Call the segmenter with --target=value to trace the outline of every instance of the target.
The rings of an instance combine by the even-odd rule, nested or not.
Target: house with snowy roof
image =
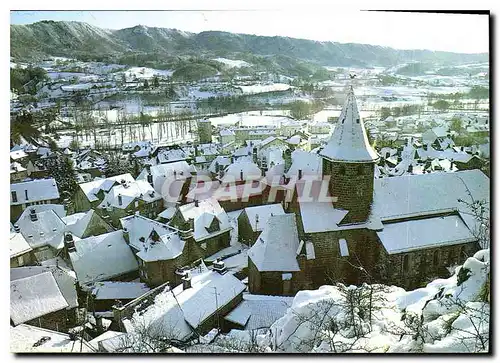
[[[148,165],[142,170],[137,179],[149,183],[154,188],[155,192],[162,196],[165,201],[171,201],[176,202],[183,199],[187,193],[188,188],[194,175],[196,175],[197,171],[193,165],[189,165],[186,161],[177,161],[172,163],[150,166]]]
[[[10,353],[86,353],[95,352],[91,345],[84,340],[76,340],[69,335],[60,331],[52,330],[26,324],[20,324],[14,327],[10,326]]]
[[[123,181],[119,184],[114,185],[108,192],[104,194],[104,198],[95,210],[105,219],[109,221],[114,227],[120,226],[120,219],[128,215],[137,213],[154,219],[163,209],[163,198],[146,180],[137,180],[135,181]]]
[[[18,162],[12,162],[10,165],[10,179],[11,183],[19,182],[27,178],[28,176],[27,169],[24,167]]]
[[[121,223],[123,230],[125,239],[135,255],[139,263],[139,275],[142,281],[148,284],[148,286],[157,286],[169,281],[173,283],[180,279],[176,274],[177,269],[197,259],[201,255],[195,254],[194,258],[190,258],[189,252],[193,249],[199,249],[194,240],[190,238],[190,234],[181,233],[177,230],[167,225],[144,217],[139,215],[133,215],[121,219]]]
[[[65,235],[64,243],[68,253],[72,268],[74,269],[79,284],[82,285],[101,281],[116,280],[131,280],[138,277],[138,263],[132,251],[125,240],[122,230],[112,232],[103,234],[82,239],[76,239],[70,234]]]
[[[57,266],[30,266],[28,267],[11,268],[10,273],[11,303],[10,302],[11,320],[12,325],[26,324],[59,331],[67,331],[76,321],[76,309],[78,306],[77,294],[75,286],[75,279],[72,275],[72,272]]]
[[[24,210],[31,205],[48,204],[57,204],[60,199],[59,191],[55,179],[50,178],[48,179],[37,179],[29,181],[11,184],[10,210],[11,216],[11,222],[17,220]]]
[[[20,232],[19,226],[15,227],[11,225],[10,234],[9,251],[10,249],[10,267],[21,267],[21,266],[33,264],[36,260],[33,253],[33,249],[28,243],[24,237]]]
[[[139,298],[120,308],[114,308],[115,319],[121,322],[122,331],[132,334],[146,326],[152,333],[171,338],[176,342],[181,343],[205,334],[222,323],[222,318],[241,302],[245,285],[230,273],[223,270],[209,270],[202,264],[187,273],[183,279],[183,283],[173,288],[167,283],[160,286]]]
[[[250,246],[253,245],[263,230],[271,216],[285,214],[285,213],[281,204],[267,204],[269,205],[264,205],[245,208],[238,216],[238,241]]]
[[[228,215],[215,198],[211,197],[203,200],[195,200],[194,202],[177,207],[177,209],[168,225],[171,226],[195,241],[197,249],[189,252],[191,258],[195,259],[210,256],[224,248],[229,247],[230,243],[230,232],[232,228],[230,224]]]
[[[296,213],[300,247],[296,249],[295,259],[289,254],[290,268],[299,269],[291,272],[291,293],[304,288],[314,288],[336,281],[352,284],[374,281],[410,288],[414,288],[430,277],[447,276],[447,266],[462,262],[480,247],[477,232],[481,227],[468,204],[458,200],[471,202],[471,197],[475,200],[484,201],[486,210],[489,211],[489,179],[479,170],[413,175],[405,174],[388,178],[374,179],[375,166],[380,157],[369,144],[363,122],[359,115],[354,94],[351,88],[331,138],[319,155],[323,158],[322,174],[329,177],[326,196],[332,198],[301,198],[300,188],[306,190],[306,180],[295,183],[295,194],[290,203],[285,205],[285,211]],[[260,271],[259,258],[266,254],[249,251],[249,257],[255,267],[249,263],[249,270]],[[283,294],[284,284],[268,284],[276,288],[260,293],[273,294]],[[261,251],[267,251],[266,244],[257,242],[252,247],[260,246]],[[433,234],[426,231],[440,231]],[[249,272],[249,285],[252,280]]]
[[[295,214],[290,213],[288,214],[279,214],[270,216],[263,230],[248,252],[248,273],[249,291],[253,294],[262,294],[293,295],[292,282],[294,272],[299,274],[301,270],[299,263],[298,256],[300,252],[300,244]]]
[[[126,182],[133,182],[134,179],[130,173],[127,173],[111,177],[94,179],[93,181],[79,184],[79,187],[73,197],[74,210],[77,212],[85,212],[90,209],[95,208],[101,203],[105,196],[105,194],[109,192],[113,186]]]
[[[87,285],[83,289],[90,297],[88,301],[88,310],[95,312],[112,312],[112,307],[118,301],[123,304],[125,304],[145,294],[151,290],[145,283],[129,281],[101,281]]]

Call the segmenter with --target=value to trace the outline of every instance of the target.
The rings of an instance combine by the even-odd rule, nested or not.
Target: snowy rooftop
[[[249,250],[248,255],[259,271],[300,271],[296,258],[296,254],[299,243],[295,214],[283,214],[281,215],[274,215],[269,218],[267,224],[257,240]]]
[[[164,291],[156,295],[152,304],[143,309],[137,309],[130,319],[125,319],[122,321],[127,333],[134,333],[136,329],[143,327],[148,327],[152,334],[156,334],[164,336],[168,335],[180,340],[187,338],[192,334],[191,328],[184,318],[184,314],[169,288],[167,286]]]
[[[32,250],[31,246],[28,244],[26,240],[21,233],[16,233],[11,230],[10,235],[10,242],[9,246],[10,250],[10,258],[12,258],[23,254],[28,252]]]
[[[66,334],[29,325],[21,324],[10,328],[10,349],[11,353],[76,353],[84,352],[85,353],[93,351],[89,345],[85,342],[82,344],[80,340],[71,340],[69,336]]]
[[[41,212],[38,212],[37,206],[31,209],[35,210],[37,219],[36,221],[32,221],[29,213],[25,213],[17,222],[21,233],[32,248],[36,248],[49,245],[56,249],[63,248],[63,237],[66,226],[59,216],[51,209],[47,209]]]
[[[74,272],[61,267],[63,266],[58,267],[54,265],[45,265],[43,266],[29,266],[14,268],[10,268],[10,277],[11,281],[22,279],[45,273],[51,273],[57,284],[69,307],[72,308],[78,306],[77,294],[75,286],[75,281]]]
[[[281,215],[285,213],[281,204],[271,204],[269,205],[265,205],[245,208],[244,211],[247,216],[253,231],[262,231],[267,224],[269,218],[273,215]]]
[[[85,283],[105,280],[129,272],[137,270],[138,268],[137,262],[130,248],[124,239],[122,230],[118,230],[113,232],[87,238],[75,242],[76,251],[69,254],[74,269],[81,284]]]
[[[243,294],[243,300],[237,307],[223,318],[227,320],[238,324],[246,328],[244,330],[253,330],[263,328],[269,328],[275,321],[284,316],[288,308],[292,305],[293,297]]]
[[[383,220],[388,220],[408,216],[423,214],[428,214],[433,211],[452,209],[457,209],[461,211],[466,211],[465,205],[458,202],[458,198],[470,202],[467,187],[475,200],[490,200],[490,194],[489,189],[490,179],[479,170],[468,170],[451,173],[436,173],[375,179],[374,184],[374,190],[373,213]],[[465,217],[465,222],[471,229],[473,222],[469,218]]]
[[[129,235],[129,242],[132,247],[138,251],[136,255],[144,261],[152,262],[150,261],[170,260],[175,258],[182,254],[186,242],[180,238],[177,232],[166,225],[139,215],[134,215],[120,219],[123,228],[127,230]],[[153,235],[153,231],[159,236],[158,240],[154,240]]]
[[[92,209],[85,213],[78,213],[61,218],[66,223],[66,230],[77,236],[81,238],[84,234],[88,227],[95,212]]]
[[[14,324],[17,325],[53,312],[67,308],[68,304],[61,292],[54,278],[50,272],[46,272],[40,274],[12,281],[10,284],[10,294],[11,298],[10,309],[10,317]]]
[[[245,161],[238,161],[232,164],[231,164],[225,169],[224,174],[222,181],[224,183],[228,183],[242,180],[246,181],[255,180],[259,180],[262,175],[260,168],[255,164],[251,162]],[[243,173],[243,179],[241,179],[241,173]]]
[[[182,284],[172,290],[183,312],[185,319],[192,327],[196,328],[204,321],[212,315],[220,308],[226,305],[247,288],[244,284],[230,273],[222,275],[214,271],[206,270],[193,275],[191,279],[191,288],[184,290]],[[215,293],[217,293],[217,300],[215,294]]]
[[[354,93],[351,87],[335,128],[331,138],[325,148],[321,151],[321,155],[333,161],[360,162],[369,162],[378,160],[378,156],[374,149],[370,146],[364,125],[359,114]]]
[[[194,238],[196,241],[200,241],[222,233],[231,230],[231,226],[227,215],[217,200],[213,198],[198,201],[198,206],[195,205],[195,202],[178,207],[183,218],[186,222],[190,219],[194,219]],[[216,218],[219,224],[219,228],[213,232],[209,232],[207,228],[214,222],[214,218]]]
[[[286,174],[287,177],[298,177],[298,170],[302,170],[302,175],[322,175],[322,158],[316,153],[309,152],[302,150],[298,149],[293,151],[291,155],[292,159],[292,164]]]
[[[190,165],[185,161],[171,162],[173,163],[155,165],[150,167],[150,172],[153,177],[153,182],[154,190],[158,193],[162,193],[162,188],[167,180],[184,180],[187,178],[191,177],[191,173],[197,172],[194,166]],[[139,180],[147,181],[148,171],[145,167],[136,179]]]
[[[377,232],[377,234],[387,252],[391,254],[406,252],[418,249],[432,248],[475,241],[476,239],[458,215],[450,215],[450,216],[421,219],[385,224],[383,230]]]
[[[22,204],[48,200],[57,199],[60,197],[57,185],[56,184],[55,179],[51,178],[46,179],[37,179],[30,181],[11,184],[11,205],[18,205]],[[15,203],[12,199],[12,192],[16,192],[17,200]]]
[[[134,180],[131,174],[127,173],[125,174],[119,175],[111,177],[104,179],[98,179],[91,182],[79,184],[79,186],[87,197],[90,202],[99,200],[95,195],[101,190],[108,192],[115,183],[119,183],[123,180],[127,182],[133,182]]]
[[[102,282],[97,282],[92,285],[92,293],[97,300],[114,299],[134,299],[150,291],[150,289],[146,284],[137,282],[106,281]]]
[[[126,209],[130,204],[138,199],[142,200],[147,203],[149,203],[161,199],[161,195],[155,191],[151,185],[147,181],[141,180],[136,180],[138,181],[127,182],[113,187],[106,195],[98,207],[101,208],[113,207],[115,208]],[[121,205],[120,202],[120,196],[121,198]]]

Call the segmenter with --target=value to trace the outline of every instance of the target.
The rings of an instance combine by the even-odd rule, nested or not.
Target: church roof
[[[321,156],[334,161],[347,162],[370,162],[378,160],[379,157],[375,151],[370,145],[367,136],[363,122],[360,117],[357,106],[356,101],[352,87],[351,87],[335,128],[332,136],[325,147],[320,153]]]

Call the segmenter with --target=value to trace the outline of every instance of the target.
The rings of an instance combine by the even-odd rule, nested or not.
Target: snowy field
[[[226,126],[235,125],[238,123],[242,126],[279,126],[283,122],[289,120],[286,116],[289,112],[286,110],[274,110],[273,112],[269,111],[263,111],[261,116],[259,111],[246,112],[240,113],[230,114],[225,116],[217,117],[210,118],[212,125],[217,126],[221,125]]]
[[[133,67],[118,73],[123,74],[129,79],[135,79],[133,78],[142,79],[151,79],[155,76],[169,77],[173,74],[173,70],[162,70],[154,69],[146,67]]]
[[[287,84],[279,83],[275,83],[273,84],[267,85],[263,85],[259,84],[248,86],[237,86],[237,88],[241,89],[242,93],[245,94],[254,94],[270,92],[285,91],[290,89],[294,87]]]
[[[214,60],[217,61],[226,65],[230,68],[238,68],[251,66],[251,64],[245,61],[241,60],[233,60],[225,58],[216,58],[212,60]]]

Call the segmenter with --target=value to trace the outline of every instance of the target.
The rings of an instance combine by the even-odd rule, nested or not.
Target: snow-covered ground
[[[272,83],[274,84],[266,85],[259,84],[248,86],[237,86],[237,88],[241,89],[242,93],[245,94],[254,94],[270,92],[284,91],[288,90],[292,88],[293,87],[287,84],[277,83]]]
[[[276,126],[280,125],[283,121],[290,120],[286,116],[290,112],[286,110],[276,110],[272,111],[263,111],[261,116],[259,111],[244,112],[240,113],[230,114],[225,116],[209,118],[213,126],[224,125],[234,125],[238,123],[242,126]]]
[[[135,79],[133,78],[142,79],[150,79],[156,76],[161,76],[165,77],[173,75],[173,70],[161,70],[145,67],[132,67],[122,72],[126,75],[127,79]]]
[[[482,250],[466,260],[464,264],[458,267],[450,278],[432,281],[425,288],[409,291],[393,286],[377,285],[347,286],[340,284],[333,286],[323,286],[316,290],[302,290],[295,296],[291,308],[267,330],[260,330],[257,335],[249,331],[233,330],[219,337],[209,345],[196,345],[196,351],[215,352],[270,352],[303,353],[367,352],[380,353],[480,353],[489,351],[489,281],[490,267],[489,250]]]
[[[234,67],[238,68],[251,66],[251,64],[245,61],[241,60],[233,60],[225,58],[215,58],[214,60],[225,64],[230,68],[234,68]]]

